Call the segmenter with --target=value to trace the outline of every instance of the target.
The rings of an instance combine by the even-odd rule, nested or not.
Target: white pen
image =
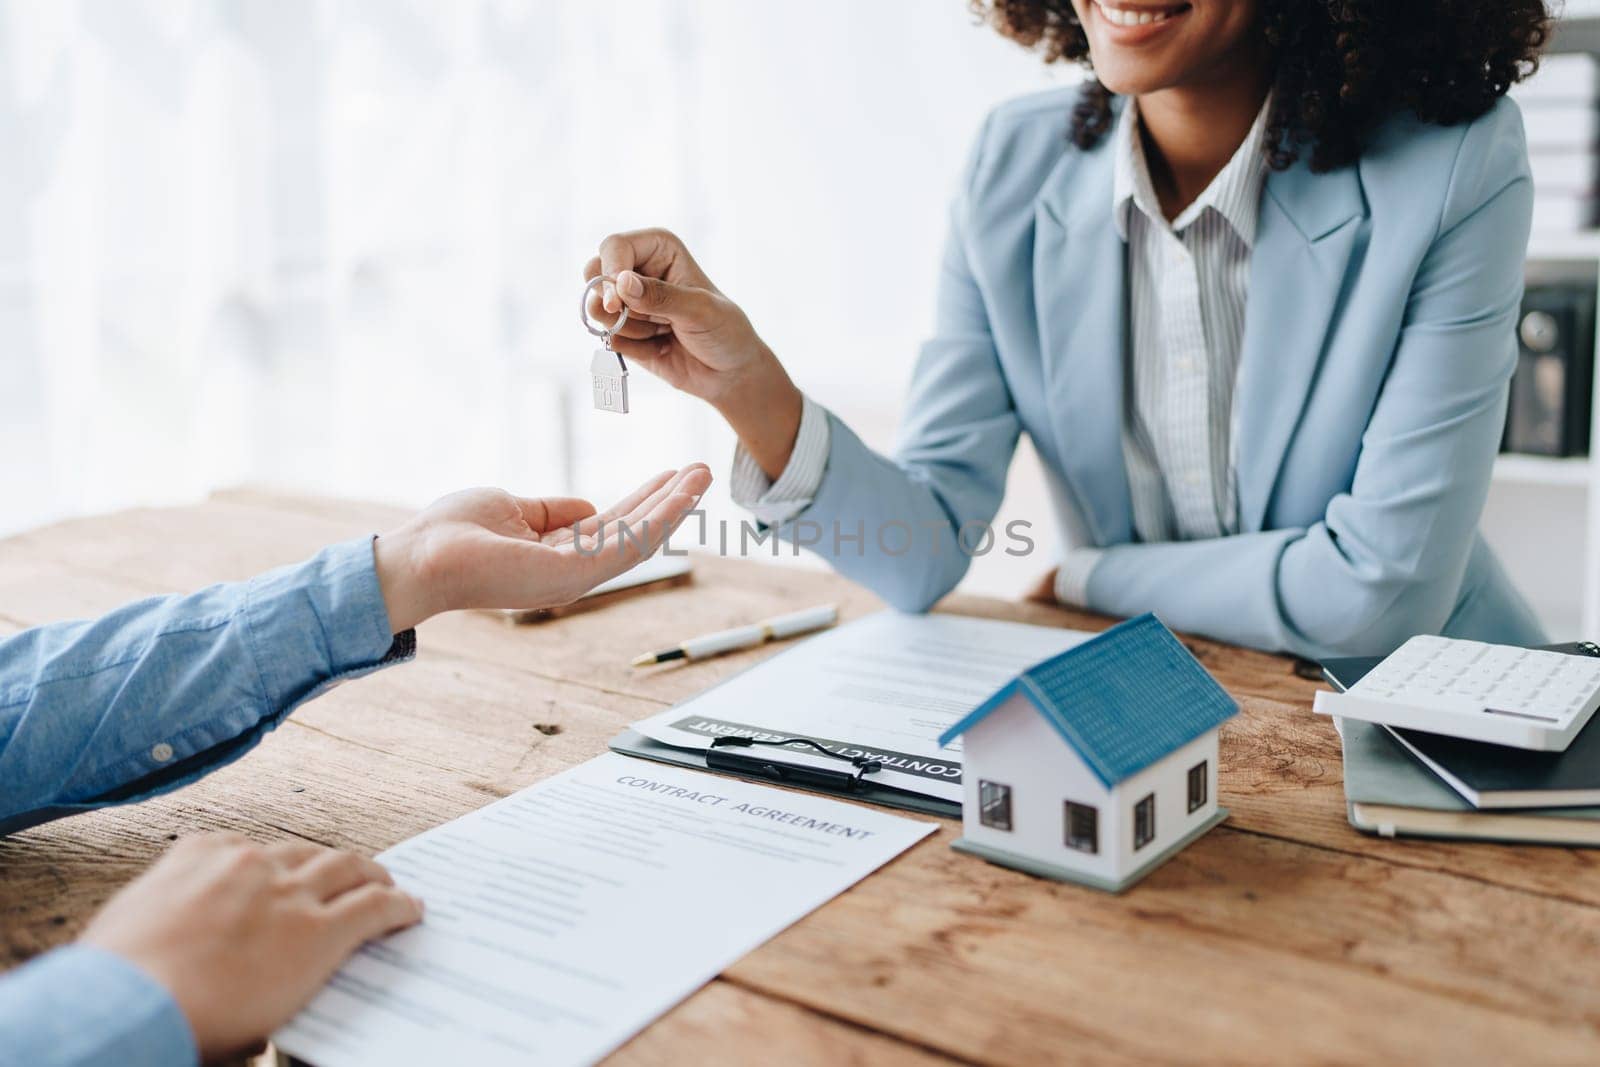
[[[755,624],[704,635],[686,640],[676,647],[664,651],[640,655],[631,662],[635,668],[676,660],[697,660],[731,651],[755,647],[765,643],[834,625],[838,617],[837,605],[829,604],[775,617]]]

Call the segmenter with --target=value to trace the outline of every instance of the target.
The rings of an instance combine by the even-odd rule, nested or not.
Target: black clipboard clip
[[[866,776],[879,771],[881,764],[863,757],[848,757],[831,752],[816,742],[805,738],[782,738],[770,740],[725,736],[715,738],[706,752],[707,770],[718,770],[749,777],[756,777],[787,784],[856,793],[865,786]],[[760,746],[788,749],[797,746],[808,746],[824,757],[850,765],[850,770],[821,767],[777,758],[777,752],[735,751]]]

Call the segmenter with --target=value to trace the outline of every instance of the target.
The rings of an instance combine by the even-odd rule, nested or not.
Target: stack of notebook
[[[1600,846],[1600,718],[1597,714],[1563,752],[1530,751],[1347,719],[1335,719],[1342,739],[1346,797],[1350,822],[1359,830],[1376,834]],[[1332,660],[1322,665],[1325,675],[1334,688],[1347,689],[1379,663],[1379,658]],[[1600,658],[1600,647],[1588,642],[1549,647],[1555,651]]]

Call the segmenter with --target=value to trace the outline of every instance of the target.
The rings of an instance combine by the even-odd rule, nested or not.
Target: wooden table
[[[1346,825],[1336,734],[1308,710],[1313,684],[1294,677],[1289,660],[1196,640],[1202,661],[1241,701],[1244,712],[1222,731],[1220,792],[1231,819],[1122,897],[1029,878],[950,851],[955,823],[739,962],[620,1050],[618,1063],[1251,1062],[1600,1062],[1600,851],[1384,841],[1357,834]],[[46,825],[0,841],[0,900],[7,967],[70,937],[99,904],[181,834],[225,827],[264,841],[294,837],[371,853],[598,754],[619,729],[751,663],[753,652],[674,670],[629,671],[628,656],[673,635],[713,629],[834,598],[850,618],[879,608],[874,598],[831,574],[705,558],[692,585],[558,621],[519,628],[473,613],[438,618],[422,627],[418,662],[342,687],[299,711],[247,758],[170,797]],[[383,508],[234,490],[195,508],[139,511],[66,523],[0,542],[0,632],[104,611],[131,598],[233,579],[309,555],[324,543],[385,528],[397,514]],[[942,610],[1054,625],[1100,627],[1107,621],[1046,607],[956,596]]]

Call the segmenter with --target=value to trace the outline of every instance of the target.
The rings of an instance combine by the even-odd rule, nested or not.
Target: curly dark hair
[[[1533,73],[1549,33],[1550,15],[1542,0],[1261,0],[1260,31],[1273,58],[1273,100],[1264,148],[1270,167],[1284,170],[1309,146],[1311,170],[1326,171],[1355,161],[1373,129],[1392,113],[1408,109],[1424,122],[1448,126],[1480,117],[1514,84]],[[970,0],[975,11],[1003,34],[1041,54],[1046,62],[1078,61],[1089,67],[1088,40],[1069,0]],[[1097,146],[1110,126],[1112,93],[1091,77],[1085,84],[1072,113],[1071,140],[1082,149]]]

